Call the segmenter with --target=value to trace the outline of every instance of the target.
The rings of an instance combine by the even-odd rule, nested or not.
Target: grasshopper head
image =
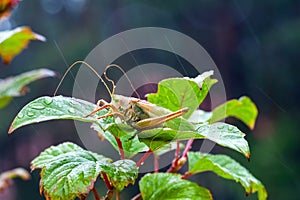
[[[119,112],[125,112],[128,108],[132,102],[133,101],[137,98],[122,96],[124,95],[115,95],[117,94],[113,95],[112,99],[112,103],[117,109],[118,107]]]

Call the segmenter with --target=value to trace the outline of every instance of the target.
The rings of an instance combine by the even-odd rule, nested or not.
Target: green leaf
[[[265,188],[263,184],[258,180],[246,169],[237,162],[228,156],[224,155],[216,155],[206,154],[199,152],[189,152],[188,155],[189,169],[188,173],[193,174],[199,173],[207,171],[211,171],[222,177],[226,179],[233,180],[240,183],[244,188],[247,194],[258,192],[258,199],[263,200],[267,199],[267,193]]]
[[[213,113],[209,123],[212,123],[218,121],[227,117],[234,117],[241,120],[242,121],[252,129],[254,128],[257,115],[258,115],[258,111],[256,106],[251,100],[249,97],[243,96],[238,100],[234,99],[227,102],[219,106],[213,110]]]
[[[31,162],[31,169],[34,170],[39,168],[42,169],[41,176],[40,191],[43,192],[47,199],[55,200],[74,199],[78,197],[83,200],[94,186],[94,183],[101,172],[105,172],[107,175],[113,186],[120,190],[129,184],[134,182],[137,177],[137,168],[135,163],[130,160],[124,160],[111,163],[111,159],[83,149],[75,144],[68,142],[55,146],[53,146],[45,150],[36,158]]]
[[[34,100],[27,104],[22,109],[15,118],[11,125],[9,130],[9,134],[18,128],[30,124],[42,122],[51,120],[68,119],[76,120],[86,122],[98,123],[97,115],[89,117],[85,117],[89,114],[96,108],[96,105],[86,101],[74,98],[69,97],[59,96],[51,97],[45,96]],[[101,114],[105,114],[108,110],[103,110],[98,113]]]
[[[8,188],[11,183],[11,179],[18,178],[20,178],[24,180],[29,180],[31,176],[30,175],[25,169],[21,168],[18,168],[4,172],[0,174],[0,193],[4,191],[4,190]]]
[[[201,110],[198,109],[194,111],[188,120],[190,122],[197,123],[201,123],[209,121],[209,118],[210,120],[212,116],[212,112],[208,112]]]
[[[128,135],[120,138],[122,143],[124,153],[125,157],[126,158],[130,158],[134,156],[139,153],[148,151],[149,149],[147,145],[139,141],[140,140],[136,137],[132,138],[132,136]]]
[[[248,143],[244,138],[245,134],[242,132],[236,127],[232,125],[221,122],[216,122],[218,123],[210,124],[200,124],[196,125],[196,129],[198,133],[204,136],[208,139],[222,146],[230,148],[241,153],[247,157],[249,160],[250,158],[250,152],[249,148]]]
[[[125,158],[130,158],[141,152],[144,152],[149,150],[149,148],[143,143],[139,141],[137,137],[131,138],[134,135],[135,131],[130,132],[125,132],[126,128],[125,130],[121,128],[117,130],[116,135],[120,136],[120,140],[121,140]],[[98,124],[93,124],[91,127],[98,132],[100,137],[103,137],[111,143],[114,148],[119,152],[119,148],[115,138],[113,134],[115,134],[114,130],[115,130],[117,125],[116,124],[112,124],[110,125],[114,127],[109,128],[109,126],[107,127],[111,132],[103,130],[104,124],[100,123],[103,126],[99,126]],[[120,131],[125,131],[121,134]]]
[[[250,160],[250,152],[249,148],[248,143],[244,138],[245,134],[243,133],[237,128],[235,126],[220,122],[212,124],[195,124],[196,129],[188,131],[180,131],[167,128],[157,128],[143,131],[138,134],[139,140],[147,145],[152,151],[156,151],[165,145],[175,141],[187,140],[192,139],[208,139],[222,146],[227,147],[242,153]]]
[[[175,200],[173,199],[180,200],[211,200],[212,198],[211,194],[209,190],[200,186],[195,183],[185,180],[181,179],[181,175],[177,174],[163,173],[157,173],[153,174],[147,174],[140,180],[139,185],[143,200]]]
[[[204,136],[197,132],[193,131],[180,131],[167,128],[154,128],[156,129],[146,130],[141,132],[138,136],[140,141],[146,144],[152,151],[156,151],[166,145],[172,142],[177,141],[193,139],[201,139],[205,138]]]
[[[98,163],[103,164],[110,161],[109,159],[97,155],[84,150],[78,146],[70,143],[64,143],[56,147],[51,147],[46,150],[39,155],[36,159],[32,161],[31,166],[32,170],[39,168],[42,168],[41,176],[40,191],[44,192],[46,198],[53,199],[73,199],[77,196],[82,197],[86,196],[93,187],[95,181],[101,171],[101,166],[100,168]]]
[[[188,107],[189,111],[182,117],[188,118],[204,99],[207,95],[210,88],[217,81],[208,77],[212,75],[212,71],[204,73],[193,79],[189,78],[173,78],[162,80],[158,85],[158,89],[157,93],[149,94],[147,96],[147,100],[150,102],[168,109],[172,111],[176,111],[182,108]]]
[[[96,108],[96,105],[86,101],[74,98],[69,97],[59,96],[51,97],[45,96],[34,100],[26,105],[22,109],[15,118],[11,125],[9,131],[9,135],[15,130],[23,126],[31,124],[36,123],[52,120],[60,120],[67,119],[93,123],[92,127],[102,136],[106,138],[118,151],[118,146],[114,137],[115,136],[120,138],[123,143],[123,148],[126,158],[130,158],[140,152],[148,151],[148,147],[142,143],[136,138],[132,140],[127,140],[136,132],[131,127],[125,124],[116,124],[112,117],[101,119],[97,119],[97,117],[108,113],[108,110],[104,109],[98,112],[93,116],[85,117],[89,114]]]
[[[102,167],[107,175],[113,187],[120,191],[125,187],[130,184],[134,184],[136,179],[138,176],[138,169],[134,161],[130,160],[120,160],[115,162],[110,165],[102,166]]]
[[[9,64],[14,57],[19,54],[22,50],[26,48],[30,40],[35,40],[46,41],[45,37],[35,33],[28,27],[18,27],[14,29],[7,31],[1,31],[0,34],[0,55],[2,58],[4,64]]]
[[[47,69],[37,69],[39,70],[34,70],[27,72],[24,73],[14,77],[9,77],[5,79],[0,79],[0,86],[1,84],[0,91],[0,108],[2,108],[6,106],[10,101],[13,97],[24,95],[28,90],[25,86],[30,83],[36,80],[47,77],[51,77],[55,76],[55,72],[52,71]]]

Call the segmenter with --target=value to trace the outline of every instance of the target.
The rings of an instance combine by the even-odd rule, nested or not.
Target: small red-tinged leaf
[[[12,30],[0,32],[0,55],[2,58],[4,64],[9,64],[13,58],[26,48],[30,40],[33,40],[46,41],[46,38],[43,36],[33,32],[29,27],[18,27]]]
[[[20,1],[21,0],[0,0],[0,20],[1,22],[2,18],[9,17],[12,10]]]
[[[24,180],[29,180],[31,176],[30,175],[25,169],[21,168],[18,168],[4,172],[0,174],[0,192],[2,192],[9,187],[11,183],[11,179],[18,178],[20,178]]]

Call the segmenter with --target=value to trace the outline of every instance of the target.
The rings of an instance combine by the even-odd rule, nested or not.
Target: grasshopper
[[[114,67],[118,68],[125,76],[129,82],[133,90],[135,90],[129,78],[126,73],[119,65],[113,64],[108,65],[105,69],[104,72],[105,79],[112,83],[112,92],[106,83],[101,76],[97,73],[95,69],[87,63],[83,61],[77,61],[70,66],[65,73],[57,87],[54,94],[54,97],[63,80],[68,72],[77,64],[83,64],[92,70],[103,83],[108,91],[111,97],[111,102],[109,103],[102,99],[99,100],[96,105],[97,105],[96,109],[86,116],[87,117],[92,116],[101,110],[109,108],[110,112],[104,115],[98,117],[98,119],[109,117],[118,117],[123,122],[127,124],[137,130],[137,134],[141,131],[155,128],[159,127],[163,124],[168,121],[182,116],[188,112],[188,108],[184,108],[177,110],[179,111],[172,112],[164,108],[160,107],[145,100],[141,100],[140,98],[128,97],[122,95],[114,94],[114,90],[115,86],[114,81],[109,78],[106,73],[109,68]]]

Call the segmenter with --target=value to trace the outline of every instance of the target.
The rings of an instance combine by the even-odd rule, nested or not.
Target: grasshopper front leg
[[[107,108],[111,108],[113,111],[113,113],[108,113],[104,115],[98,117],[98,119],[104,118],[112,116],[117,116],[121,118],[122,119],[124,119],[124,115],[120,113],[119,112],[118,110],[113,104],[109,103],[102,99],[98,100],[97,104],[96,109],[86,116],[87,117],[92,116],[99,111],[100,111]],[[100,106],[101,105],[103,106]]]

